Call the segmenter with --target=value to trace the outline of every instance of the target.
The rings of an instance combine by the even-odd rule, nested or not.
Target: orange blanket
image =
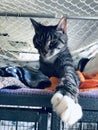
[[[92,90],[98,90],[98,72],[97,72],[93,74],[88,74],[84,72],[77,71],[78,76],[79,74],[80,82],[80,87],[79,88],[80,92],[82,92]],[[51,86],[47,88],[44,89],[49,90],[50,90],[54,91],[59,83],[60,81],[61,80],[55,77],[51,77],[50,79],[51,83]]]

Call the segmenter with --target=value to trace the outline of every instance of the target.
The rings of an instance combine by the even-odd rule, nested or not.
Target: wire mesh
[[[97,16],[98,6],[98,1],[96,0],[82,0],[84,1],[80,0],[48,0],[50,1],[44,0],[20,0],[22,1],[18,0],[1,0],[0,5],[0,12],[14,12],[19,14],[20,16],[22,12],[23,13],[28,13],[26,12],[31,13],[42,14],[46,15],[44,14],[51,14],[49,15],[53,14],[58,16],[59,13],[59,15],[62,14],[74,15],[78,16],[76,15],[85,16],[83,15],[90,16]]]
[[[61,129],[59,130],[97,130],[98,128],[98,124],[97,123],[93,123],[89,122],[90,123],[87,122],[83,123],[85,122],[80,122],[73,125],[74,126],[70,126],[67,124],[63,124],[65,123],[61,122],[62,124],[61,125]]]
[[[6,59],[8,63],[8,60],[11,60],[30,61],[38,60],[39,56],[37,51],[34,47],[32,41],[33,43],[34,30],[32,26],[29,18],[10,17],[0,17],[0,33],[1,31],[0,40],[0,59],[1,61],[5,59]],[[98,20],[80,20],[68,19],[67,25],[68,43],[69,49],[71,50],[72,54],[72,55],[76,55],[75,58],[87,57],[91,58],[93,56],[97,53],[98,53]],[[40,22],[45,25],[54,25],[58,23],[59,21],[59,19],[40,18],[36,18],[37,21]]]
[[[57,24],[59,20],[58,18],[60,18],[67,15],[69,19],[68,20],[67,35],[68,33],[68,43],[70,50],[76,50],[87,46],[92,44],[96,44],[98,47],[98,20],[97,16],[98,10],[98,1],[96,0],[68,0],[49,0],[51,1],[43,0],[15,0],[1,0],[0,3],[0,15],[1,13],[0,22],[0,60],[10,58],[12,61],[12,59],[25,60],[34,60],[38,59],[38,58],[37,54],[35,57],[35,53],[37,53],[37,52],[32,43],[32,39],[34,34],[34,30],[32,26],[29,18],[31,16],[28,14],[34,14],[35,16],[39,15],[39,17],[35,18],[38,22],[42,22],[41,23],[46,25],[53,24]],[[8,14],[12,14],[10,13],[14,14],[12,15],[17,14],[17,17],[12,17],[8,17]],[[90,55],[92,52],[85,51],[89,53],[87,54],[83,54],[82,57],[86,56],[87,58],[90,52]],[[19,16],[21,16],[21,14],[27,14],[25,15],[29,17],[18,17]],[[54,16],[54,18],[48,18],[48,16]],[[78,17],[82,18],[81,20],[77,19],[74,19]],[[93,17],[96,19],[89,19],[89,17]],[[96,49],[96,52],[94,49],[93,52],[96,53],[98,49]],[[5,14],[5,17],[2,17],[2,14]],[[76,56],[79,58],[80,56],[81,55]]]
[[[10,13],[14,13],[18,15],[16,16],[21,16],[22,13],[31,14],[37,14],[45,16],[54,16],[57,18],[68,15],[69,16],[77,16],[88,17],[90,16],[97,17],[98,11],[98,1],[96,0],[49,0],[51,1],[45,0],[1,0],[0,3],[0,15],[5,14],[5,17],[0,17],[0,62],[1,60],[0,66],[4,66],[4,64],[16,64],[18,59],[19,60],[29,61],[32,60],[38,60],[38,55],[32,43],[32,39],[34,34],[34,30],[30,22],[29,18],[17,17],[8,17],[7,14]],[[72,50],[76,50],[71,54],[74,54],[76,59],[83,57],[91,57],[95,55],[98,51],[98,20],[76,20],[68,19],[68,26],[67,30],[68,36],[68,43],[71,51]],[[37,123],[17,122],[1,121],[0,124],[0,130],[37,130],[38,128]],[[94,123],[79,123],[70,128],[69,129],[67,125],[63,125],[61,126],[61,130],[68,130],[66,129],[73,130],[98,130],[97,123],[93,124]],[[40,18],[36,18],[37,21],[42,23],[46,25],[52,24],[56,24],[60,20],[58,19]],[[21,64],[20,62],[17,63]]]
[[[3,119],[0,123],[0,130],[37,130],[37,123],[31,122],[22,122],[8,121],[3,121]]]
[[[7,121],[1,120],[0,123],[0,130],[38,130],[38,122],[21,122],[11,121]],[[80,122],[82,123],[77,123],[71,127],[72,126],[68,127],[70,126],[64,124],[63,122],[60,130],[97,130],[98,128],[97,123],[84,123]],[[51,130],[51,127],[49,126],[48,125],[47,130]]]

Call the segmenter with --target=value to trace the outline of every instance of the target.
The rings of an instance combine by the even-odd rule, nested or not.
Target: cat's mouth
[[[45,60],[50,62],[54,62],[57,57],[58,57],[58,53],[54,53],[51,55],[47,56],[46,54],[45,59]]]
[[[49,52],[45,55],[42,55],[43,60],[46,62],[50,62],[51,63],[55,61],[58,56],[60,51],[62,50],[57,48],[52,51],[47,51]]]

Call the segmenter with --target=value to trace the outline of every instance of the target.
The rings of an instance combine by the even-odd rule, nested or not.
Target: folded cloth
[[[15,66],[16,67],[11,67],[12,66],[8,67],[2,68],[0,70],[0,88],[4,88],[6,87],[11,89],[24,88],[22,87],[37,88],[42,89],[55,91],[56,88],[60,82],[60,79],[59,79],[55,77],[50,77],[50,79],[48,79],[48,77],[43,74],[38,70],[32,69],[33,68],[23,67],[23,68]],[[82,92],[92,90],[98,90],[98,72],[91,74],[87,74],[89,73],[77,71],[77,73],[80,79],[80,84],[79,88],[80,92]]]
[[[83,72],[77,71],[78,74],[80,78],[80,88],[79,86],[80,92],[82,92],[92,90],[98,90],[98,72],[90,74]]]
[[[44,89],[47,90],[55,91],[56,88],[60,82],[60,79],[55,77],[50,77],[50,79],[49,79],[51,83],[52,84],[48,87]]]
[[[51,82],[50,82],[48,77],[43,74],[39,69],[36,69],[31,67],[23,66],[25,67],[15,66],[7,66],[5,67],[1,67],[0,70],[0,76],[3,77],[7,77],[9,81],[9,79],[8,77],[15,77],[16,79],[21,81],[22,83],[31,88],[44,89],[46,87],[50,86],[51,84]],[[12,86],[11,84],[10,86]]]
[[[24,84],[19,80],[14,77],[1,77],[0,75],[0,89],[6,89],[4,88],[11,89],[17,89],[22,88],[26,88],[28,87],[24,85],[26,84]]]
[[[98,90],[98,72],[91,74],[90,74],[83,72],[77,71],[77,73],[80,79],[80,83],[79,90],[81,92],[92,90]],[[44,89],[46,90],[50,90],[54,91],[58,85],[60,81],[61,80],[55,77],[51,77],[50,79],[51,83],[51,86],[47,88]]]

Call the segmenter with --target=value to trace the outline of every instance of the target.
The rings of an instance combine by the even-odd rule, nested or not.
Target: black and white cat
[[[35,30],[35,34],[33,40],[34,45],[35,47],[38,51],[40,55],[40,60],[39,58],[40,66],[40,70],[41,70],[43,74],[47,75],[49,77],[54,76],[60,78],[60,84],[58,85],[55,93],[51,100],[52,106],[53,104],[53,109],[61,118],[64,122],[69,124],[70,125],[71,125],[78,121],[82,116],[82,111],[81,107],[78,103],[78,89],[80,82],[75,70],[75,69],[71,54],[70,53],[67,44],[67,40],[68,40],[66,32],[67,20],[64,18],[62,18],[57,25],[53,26],[46,26],[41,24],[37,22],[33,19],[30,19],[32,23]]]

